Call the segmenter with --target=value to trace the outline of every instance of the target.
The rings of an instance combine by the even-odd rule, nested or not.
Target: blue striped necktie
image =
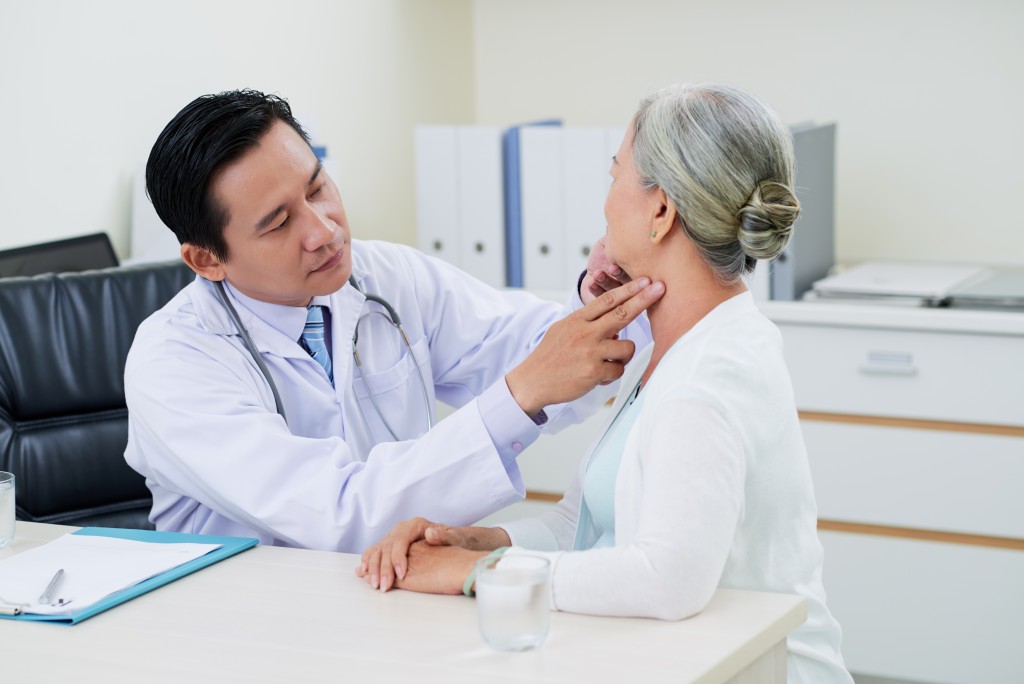
[[[333,386],[333,370],[331,358],[325,340],[324,319],[322,307],[318,305],[309,305],[307,309],[307,317],[301,339],[307,351],[324,369]]]

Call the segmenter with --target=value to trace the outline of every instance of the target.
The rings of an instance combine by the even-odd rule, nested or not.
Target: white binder
[[[457,162],[456,130],[455,126],[420,125],[415,128],[415,163],[417,219],[417,243],[420,250],[425,253],[459,265],[459,208]]]
[[[562,275],[562,287],[569,283],[585,268],[591,247],[605,232],[604,203],[607,192],[610,162],[606,149],[606,129],[589,127],[563,128],[564,144],[564,165],[563,169],[565,232],[566,237],[564,265]]]
[[[563,132],[559,127],[523,127],[520,131],[521,208],[521,222],[523,257],[523,286],[528,289],[539,290],[565,289],[572,276],[565,273],[564,171]]]
[[[463,270],[484,282],[496,287],[505,287],[505,253],[502,150],[501,145],[501,131],[498,127],[476,126],[463,126],[456,129],[458,196],[458,264]]]

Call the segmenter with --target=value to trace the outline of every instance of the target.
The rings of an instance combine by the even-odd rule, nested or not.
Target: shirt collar
[[[250,312],[269,326],[284,334],[288,339],[299,340],[306,322],[307,308],[270,303],[255,299],[244,294],[225,281],[226,286],[237,301]],[[317,296],[312,299],[311,304],[325,307],[330,311],[330,298],[326,296]]]

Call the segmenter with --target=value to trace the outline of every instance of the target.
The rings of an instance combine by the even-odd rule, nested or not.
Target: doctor
[[[174,117],[156,140],[146,168],[147,189],[159,215],[179,239],[183,259],[198,278],[140,326],[125,368],[125,389],[130,418],[126,461],[144,476],[155,500],[150,518],[162,530],[259,537],[261,543],[356,552],[379,540],[399,521],[418,514],[453,525],[465,525],[522,498],[524,491],[515,458],[540,432],[583,419],[606,399],[609,391],[589,391],[618,379],[635,346],[618,333],[664,293],[662,284],[639,279],[603,294],[597,270],[587,275],[581,289],[592,301],[573,300],[566,309],[522,293],[497,292],[448,265],[402,245],[352,240],[338,188],[322,168],[285,100],[253,91],[234,91],[197,98]],[[434,425],[435,399],[460,408]]]

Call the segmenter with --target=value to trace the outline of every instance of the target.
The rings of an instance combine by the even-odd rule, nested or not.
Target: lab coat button
[[[516,441],[512,442],[511,447],[514,451],[518,452],[522,450],[523,448],[523,444],[519,441]]]

